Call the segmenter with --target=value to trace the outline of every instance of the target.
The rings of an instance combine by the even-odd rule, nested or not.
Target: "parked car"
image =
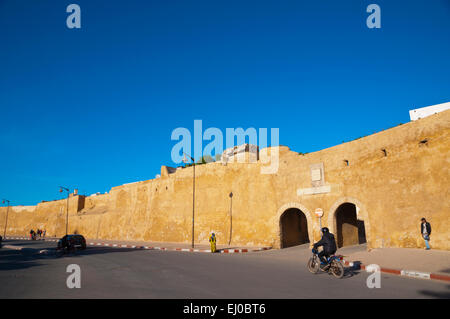
[[[85,238],[81,235],[77,234],[73,234],[69,235],[66,235],[59,240],[57,244],[58,249],[66,248],[66,249],[70,250],[74,248],[79,247],[82,249],[86,249],[86,242]]]

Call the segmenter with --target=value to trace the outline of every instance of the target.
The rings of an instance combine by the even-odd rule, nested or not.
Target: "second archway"
[[[289,208],[281,215],[280,220],[280,237],[281,248],[285,248],[302,244],[309,243],[308,229],[308,225],[306,216],[300,209],[296,208]]]

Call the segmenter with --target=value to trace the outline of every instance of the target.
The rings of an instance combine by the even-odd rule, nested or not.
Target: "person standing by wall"
[[[209,240],[211,247],[211,252],[214,253],[216,252],[216,238],[214,233],[213,232],[209,238]]]
[[[424,238],[426,246],[425,250],[430,250],[430,246],[429,243],[431,232],[431,228],[430,223],[427,222],[425,218],[422,218],[421,221],[421,233],[423,238]]]

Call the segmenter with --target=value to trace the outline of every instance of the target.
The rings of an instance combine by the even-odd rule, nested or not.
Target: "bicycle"
[[[344,267],[341,261],[342,256],[338,255],[333,255],[327,258],[327,268],[323,270],[320,266],[321,262],[318,256],[318,251],[313,249],[313,256],[309,260],[307,264],[307,268],[311,273],[316,274],[320,271],[322,271],[330,273],[337,278],[341,279],[344,275]]]

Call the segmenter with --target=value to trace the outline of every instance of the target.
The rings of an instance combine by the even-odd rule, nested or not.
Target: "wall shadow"
[[[364,221],[357,219],[356,206],[352,203],[342,203],[337,209],[335,213],[337,231],[337,242],[338,248],[354,245],[366,243],[366,237]]]

